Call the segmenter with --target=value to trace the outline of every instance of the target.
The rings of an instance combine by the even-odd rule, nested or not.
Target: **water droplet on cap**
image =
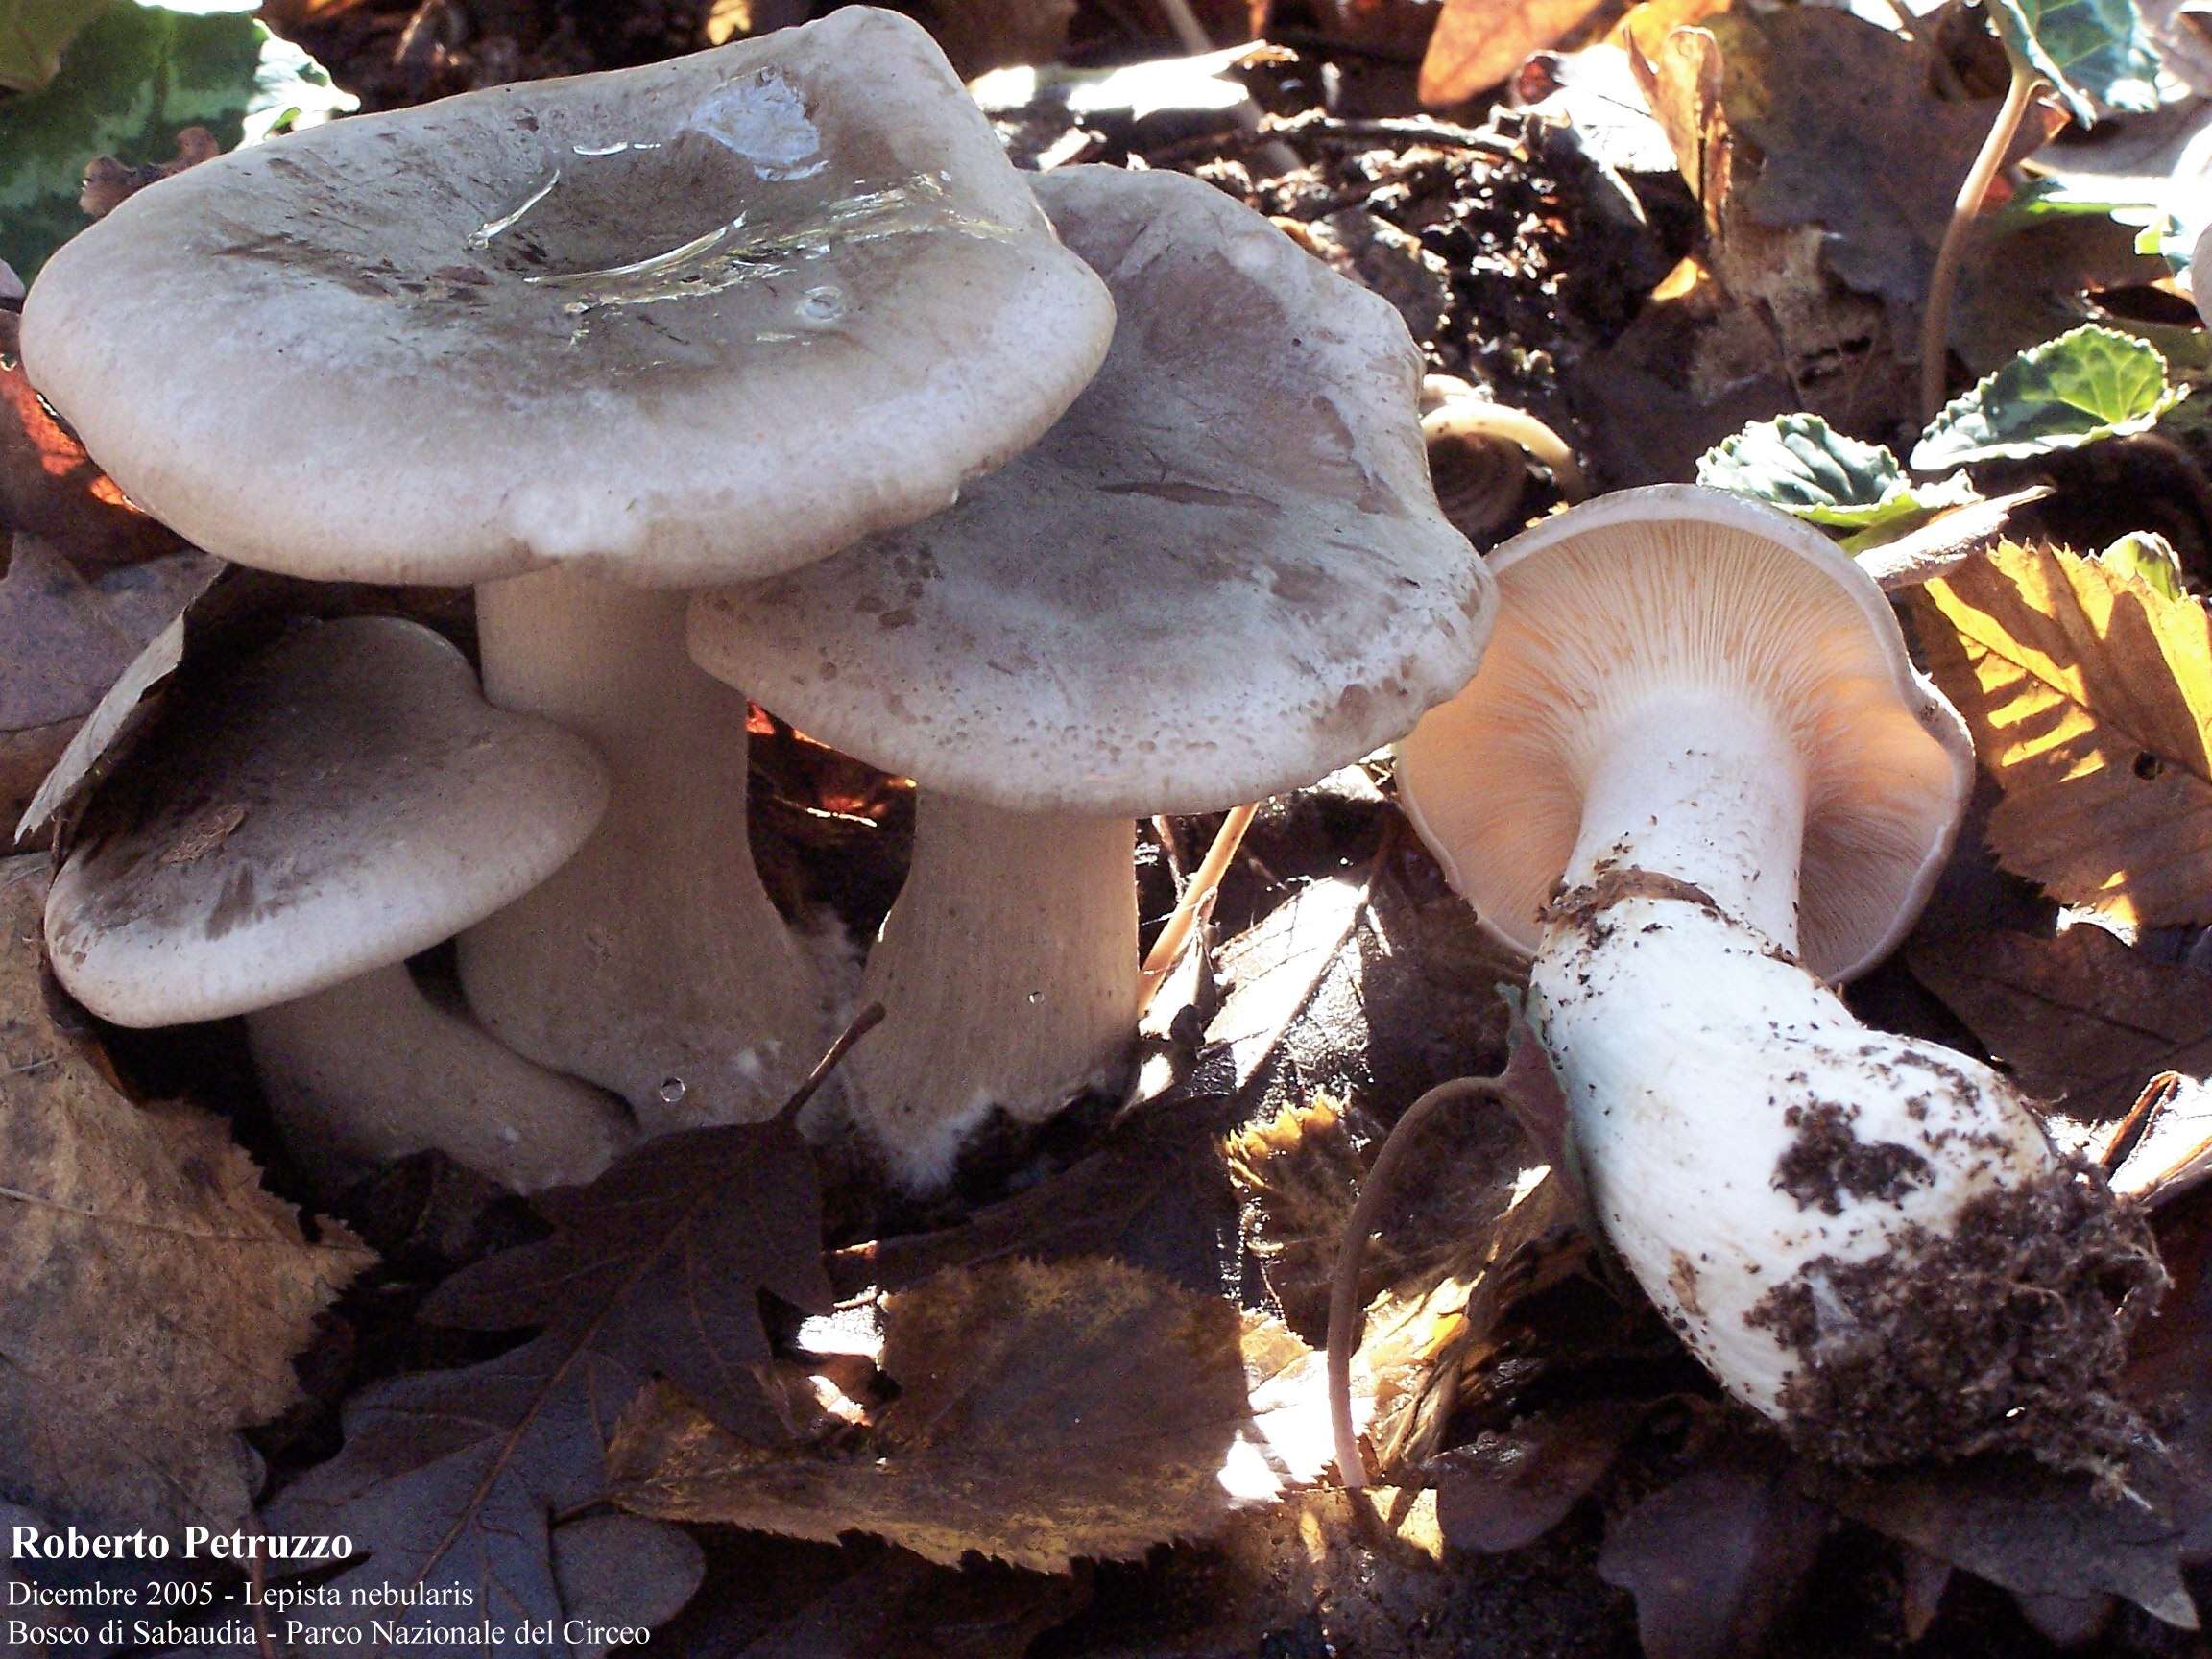
[[[687,1092],[686,1085],[683,1079],[676,1077],[669,1077],[662,1082],[658,1091],[659,1096],[664,1104],[673,1105],[682,1102]]]

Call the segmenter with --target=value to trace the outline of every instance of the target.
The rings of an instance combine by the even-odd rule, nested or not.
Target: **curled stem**
[[[1967,233],[2042,82],[2021,60],[2011,59],[2011,82],[1998,114],[1960,188],[1940,245],[1922,321],[1920,344],[1920,397],[1922,420],[1933,420],[1943,407],[1947,366],[1949,315]]]
[[[1334,1455],[1342,1482],[1347,1489],[1364,1488],[1368,1480],[1351,1416],[1350,1373],[1361,1311],[1358,1290],[1366,1242],[1378,1224],[1382,1206],[1425,1122],[1442,1109],[1465,1102],[1503,1097],[1504,1078],[1465,1077],[1447,1081],[1424,1093],[1402,1116],[1384,1141],[1368,1172],[1346,1227],[1332,1286],[1327,1341],[1329,1402]]]

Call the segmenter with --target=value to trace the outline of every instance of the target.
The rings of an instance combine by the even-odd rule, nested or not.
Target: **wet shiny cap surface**
[[[302,576],[393,582],[470,583],[570,561],[621,581],[677,586],[770,574],[945,506],[963,479],[1020,451],[1066,407],[1104,356],[1113,312],[1102,284],[1058,243],[982,117],[921,27],[889,12],[853,7],[821,22],[645,68],[520,84],[336,123],[218,158],[138,194],[55,254],[26,303],[22,344],[32,377],[133,498],[204,547],[239,562]]]
[[[118,1023],[142,1027],[221,1018],[289,999],[403,959],[481,920],[544,879],[585,842],[607,805],[607,770],[588,744],[541,720],[491,708],[457,648],[410,621],[365,617],[303,625],[220,682],[179,692],[148,744],[99,795],[48,897],[46,941],[57,977],[90,1010]]]
[[[1038,445],[969,489],[956,508],[781,578],[699,596],[690,612],[693,658],[815,735],[926,784],[1017,809],[1110,813],[1215,810],[1307,781],[1388,741],[1471,674],[1489,628],[1493,585],[1465,540],[1442,517],[1430,484],[1416,410],[1420,356],[1393,307],[1334,274],[1264,220],[1206,183],[1179,175],[1078,166],[1040,176],[1035,188],[1065,239],[1108,283],[1120,318],[1106,367]]]

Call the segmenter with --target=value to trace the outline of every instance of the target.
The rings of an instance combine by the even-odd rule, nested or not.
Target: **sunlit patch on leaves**
[[[2098,556],[2102,562],[2148,586],[2167,599],[2179,600],[2185,597],[2182,565],[2178,553],[2168,540],[2155,532],[2138,531],[2116,540]]]
[[[1992,20],[2007,46],[2055,87],[2076,119],[2087,126],[2096,122],[2101,108],[2147,113],[2160,107],[2157,87],[2158,60],[2132,0],[1989,0]]]
[[[1079,1258],[1049,1265],[1014,1260],[949,1271],[884,1300],[884,1370],[900,1391],[857,1434],[801,1449],[761,1447],[723,1431],[671,1389],[648,1396],[625,1423],[613,1454],[614,1499],[630,1511],[670,1519],[719,1522],[827,1541],[852,1529],[875,1533],[937,1562],[956,1563],[968,1551],[1042,1571],[1061,1571],[1076,1558],[1132,1559],[1156,1543],[1211,1535],[1238,1505],[1271,1502],[1295,1484],[1315,1480],[1329,1455],[1319,1358],[1279,1325],[1111,1260]]]
[[[105,155],[135,167],[169,160],[183,128],[204,126],[228,149],[298,112],[327,113],[351,105],[314,60],[248,15],[223,12],[187,12],[117,0],[76,36],[50,83],[0,104],[0,253],[29,281],[54,249],[84,227],[77,197],[86,164]]]
[[[0,1496],[98,1530],[172,1532],[188,1524],[230,1531],[247,1518],[252,1490],[236,1429],[275,1417],[299,1397],[290,1358],[309,1344],[318,1315],[371,1258],[343,1229],[327,1228],[318,1242],[303,1238],[295,1210],[263,1191],[256,1169],[219,1118],[184,1106],[137,1106],[118,1094],[98,1065],[48,1016],[38,949],[45,860],[26,857],[0,863]]]
[[[1458,103],[1503,82],[1530,54],[1553,45],[1598,9],[1599,0],[1446,0],[1423,59],[1418,88],[1421,102],[1434,107]]]
[[[1938,684],[1970,723],[1981,763],[2004,790],[1988,823],[1990,843],[2007,868],[2035,880],[2062,902],[2095,907],[2124,921],[2152,926],[2212,919],[2212,621],[2200,602],[2173,599],[2100,562],[2058,550],[2007,543],[1928,587],[1915,606],[1919,637]]]
[[[1912,482],[1887,447],[1863,443],[1835,431],[1818,416],[1795,414],[1748,426],[1699,459],[1696,482],[1771,505],[1807,521],[1826,527],[1863,530],[1896,524],[1970,499],[1973,492],[1961,476],[1935,484]]]
[[[2148,343],[2091,324],[2028,349],[1946,406],[1926,430],[1911,458],[1916,470],[1984,461],[2031,457],[2105,438],[2146,431],[2183,398],[2186,389],[2169,383],[2165,359]]]

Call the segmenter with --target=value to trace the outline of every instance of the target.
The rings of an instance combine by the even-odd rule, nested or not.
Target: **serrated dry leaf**
[[[969,1551],[1042,1571],[1064,1571],[1077,1558],[1133,1559],[1157,1543],[1212,1534],[1237,1506],[1274,1500],[1293,1482],[1312,1480],[1329,1455],[1320,1359],[1281,1327],[1118,1262],[1082,1258],[1051,1265],[1017,1261],[950,1270],[885,1300],[885,1370],[901,1393],[858,1437],[802,1454],[749,1445],[722,1431],[670,1390],[649,1396],[623,1425],[611,1457],[614,1501],[630,1511],[669,1519],[724,1523],[827,1541],[852,1529],[877,1533],[933,1561],[953,1564]]]
[[[1459,103],[1506,80],[1530,54],[1556,44],[1599,7],[1603,0],[1446,0],[1420,68],[1418,95],[1423,104],[1434,107]]]
[[[821,1261],[821,1203],[810,1152],[793,1125],[780,1119],[683,1131],[637,1147],[591,1183],[539,1192],[529,1202],[557,1229],[548,1239],[487,1259],[440,1287],[422,1310],[431,1322],[485,1331],[531,1325],[681,1384],[724,1426],[739,1432],[766,1431],[769,1403],[757,1372],[771,1357],[759,1301],[764,1292],[808,1311],[825,1312],[833,1299]]]
[[[2212,920],[2212,619],[2197,599],[2172,599],[2097,561],[2052,548],[2008,543],[1925,588],[1913,610],[1932,673],[1973,728],[1980,762],[2004,791],[1988,824],[1990,844],[2007,869],[2034,880],[2061,902],[2094,907],[2128,924],[2151,926]]]
[[[1908,956],[1912,973],[1941,998],[2033,1097],[2055,1103],[2066,1118],[2085,1124],[2107,1122],[2128,1111],[2153,1074],[2171,1070],[2200,1079],[2212,1070],[2212,974],[2152,961],[2100,926],[2083,924],[2047,939],[2008,932],[1980,933],[1916,942]]]
[[[372,1257],[341,1229],[327,1228],[319,1243],[302,1238],[296,1211],[269,1194],[220,1119],[190,1107],[132,1105],[47,1013],[39,947],[45,859],[0,862],[0,1495],[94,1529],[172,1531],[190,1523],[231,1531],[246,1518],[252,1496],[235,1431],[281,1412],[299,1396],[290,1358],[311,1340],[317,1316]]]

